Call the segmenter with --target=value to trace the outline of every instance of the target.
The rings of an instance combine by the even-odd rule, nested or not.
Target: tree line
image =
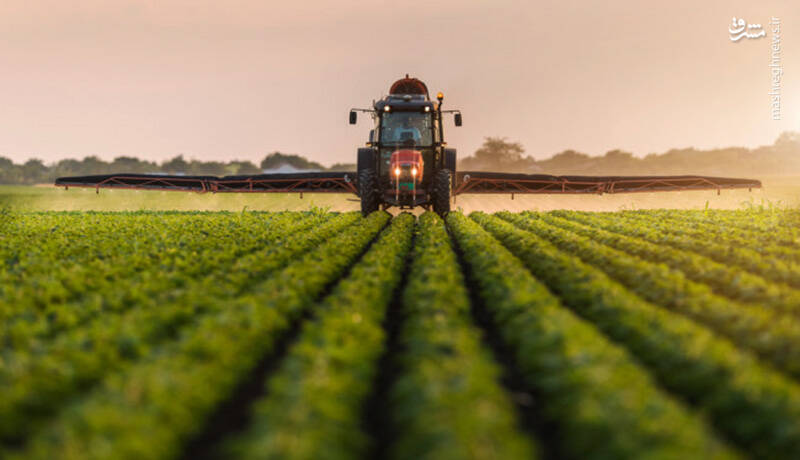
[[[691,147],[638,157],[621,150],[612,150],[599,157],[572,150],[566,150],[540,161],[525,153],[524,147],[519,142],[512,142],[500,137],[487,137],[481,147],[471,156],[461,158],[458,165],[459,170],[478,170],[535,174],[576,175],[679,175],[683,174],[752,176],[771,175],[800,175],[800,132],[783,132],[773,144],[752,149],[737,147],[700,150]],[[260,174],[286,165],[299,170],[332,171],[355,171],[356,165],[347,163],[338,163],[328,167],[299,155],[275,152],[268,155],[257,165],[253,162],[236,160],[227,162],[213,161],[187,160],[181,155],[160,163],[124,156],[118,157],[109,162],[94,156],[85,157],[81,160],[65,159],[49,165],[35,158],[18,165],[7,158],[0,157],[0,184],[25,184],[52,183],[57,177],[123,173],[150,173],[223,176]]]
[[[187,160],[181,155],[160,163],[124,156],[118,157],[111,161],[105,161],[95,156],[86,157],[81,160],[65,159],[48,165],[38,159],[31,159],[19,165],[4,157],[0,157],[0,184],[28,184],[51,183],[58,177],[96,175],[122,173],[200,175],[224,176],[229,175],[250,175],[257,174],[284,166],[289,166],[299,170],[332,171],[351,171],[356,169],[354,164],[345,164],[337,163],[330,167],[326,167],[319,163],[311,161],[299,155],[276,152],[267,155],[257,166],[254,162],[234,160],[226,162],[214,161]]]
[[[661,154],[652,153],[640,158],[629,152],[616,149],[607,152],[601,156],[593,156],[573,150],[565,150],[541,161],[525,155],[525,149],[520,143],[508,141],[504,138],[488,137],[474,155],[462,159],[459,163],[460,170],[479,170],[505,172],[522,172],[531,174],[578,175],[734,175],[745,176],[782,175],[800,175],[800,132],[784,132],[770,145],[750,149],[742,147],[732,147],[703,150],[692,148],[672,149]]]

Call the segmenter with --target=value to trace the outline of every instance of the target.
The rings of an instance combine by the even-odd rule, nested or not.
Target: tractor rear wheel
[[[373,212],[378,210],[380,204],[377,187],[377,177],[373,169],[366,168],[358,172],[358,187],[361,205],[362,216],[367,216]]]
[[[442,217],[446,216],[450,209],[451,183],[451,175],[450,171],[446,169],[442,169],[435,174],[434,179],[432,198],[433,202],[433,210]]]
[[[457,159],[457,153],[456,149],[444,149],[444,168],[450,171],[452,176],[456,173]]]

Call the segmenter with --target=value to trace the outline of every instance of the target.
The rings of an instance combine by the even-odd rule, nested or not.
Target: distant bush
[[[524,150],[519,143],[509,142],[503,138],[487,137],[482,147],[472,156],[462,158],[459,164],[460,170],[479,170],[507,172],[588,175],[669,175],[692,174],[719,175],[777,175],[800,174],[800,133],[784,131],[772,145],[749,149],[741,147],[731,147],[708,150],[699,150],[692,147],[681,149],[673,149],[661,154],[652,153],[642,157],[636,157],[631,153],[616,149],[609,151],[602,156],[593,156],[573,150],[565,150],[543,160],[536,160],[530,156],[523,156]]]
[[[481,147],[471,156],[461,157],[458,168],[462,170],[478,170],[503,172],[590,175],[671,175],[692,174],[729,176],[800,175],[800,132],[783,132],[773,144],[752,149],[733,147],[708,150],[698,150],[694,148],[673,149],[661,154],[652,153],[642,157],[617,149],[606,152],[603,156],[593,156],[573,150],[565,150],[541,161],[525,155],[525,149],[519,142],[512,142],[500,137],[487,137]],[[302,155],[274,152],[267,155],[257,166],[254,162],[235,160],[227,162],[215,161],[185,160],[181,155],[159,163],[121,155],[109,163],[93,155],[80,160],[66,159],[47,165],[38,159],[31,159],[22,164],[15,164],[12,160],[0,156],[0,184],[23,184],[52,183],[57,177],[123,173],[153,173],[220,176],[257,174],[263,171],[288,166],[298,170],[335,171],[355,171],[356,165],[352,163],[336,163],[330,167],[309,160]]]
[[[227,162],[213,161],[185,160],[182,154],[160,163],[143,160],[134,157],[120,156],[109,162],[94,156],[88,156],[81,160],[65,159],[46,166],[40,159],[31,159],[22,164],[16,164],[8,158],[0,157],[0,184],[25,184],[52,183],[57,177],[95,175],[121,173],[132,173],[145,174],[149,173],[222,176],[229,175],[244,175],[259,174],[266,169],[272,169],[287,165],[299,170],[338,171],[356,170],[355,165],[338,163],[329,168],[298,155],[275,152],[266,156],[258,166],[253,162],[237,160]]]

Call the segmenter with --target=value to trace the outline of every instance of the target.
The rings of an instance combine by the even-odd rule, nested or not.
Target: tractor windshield
[[[381,122],[380,143],[386,145],[396,145],[420,147],[432,146],[433,142],[432,118],[430,113],[410,112],[388,112],[381,115]]]

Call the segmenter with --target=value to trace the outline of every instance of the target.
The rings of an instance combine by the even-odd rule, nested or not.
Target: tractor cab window
[[[380,143],[384,145],[393,145],[413,147],[420,147],[431,146],[433,142],[432,117],[430,113],[408,112],[391,112],[382,114],[381,121]]]

